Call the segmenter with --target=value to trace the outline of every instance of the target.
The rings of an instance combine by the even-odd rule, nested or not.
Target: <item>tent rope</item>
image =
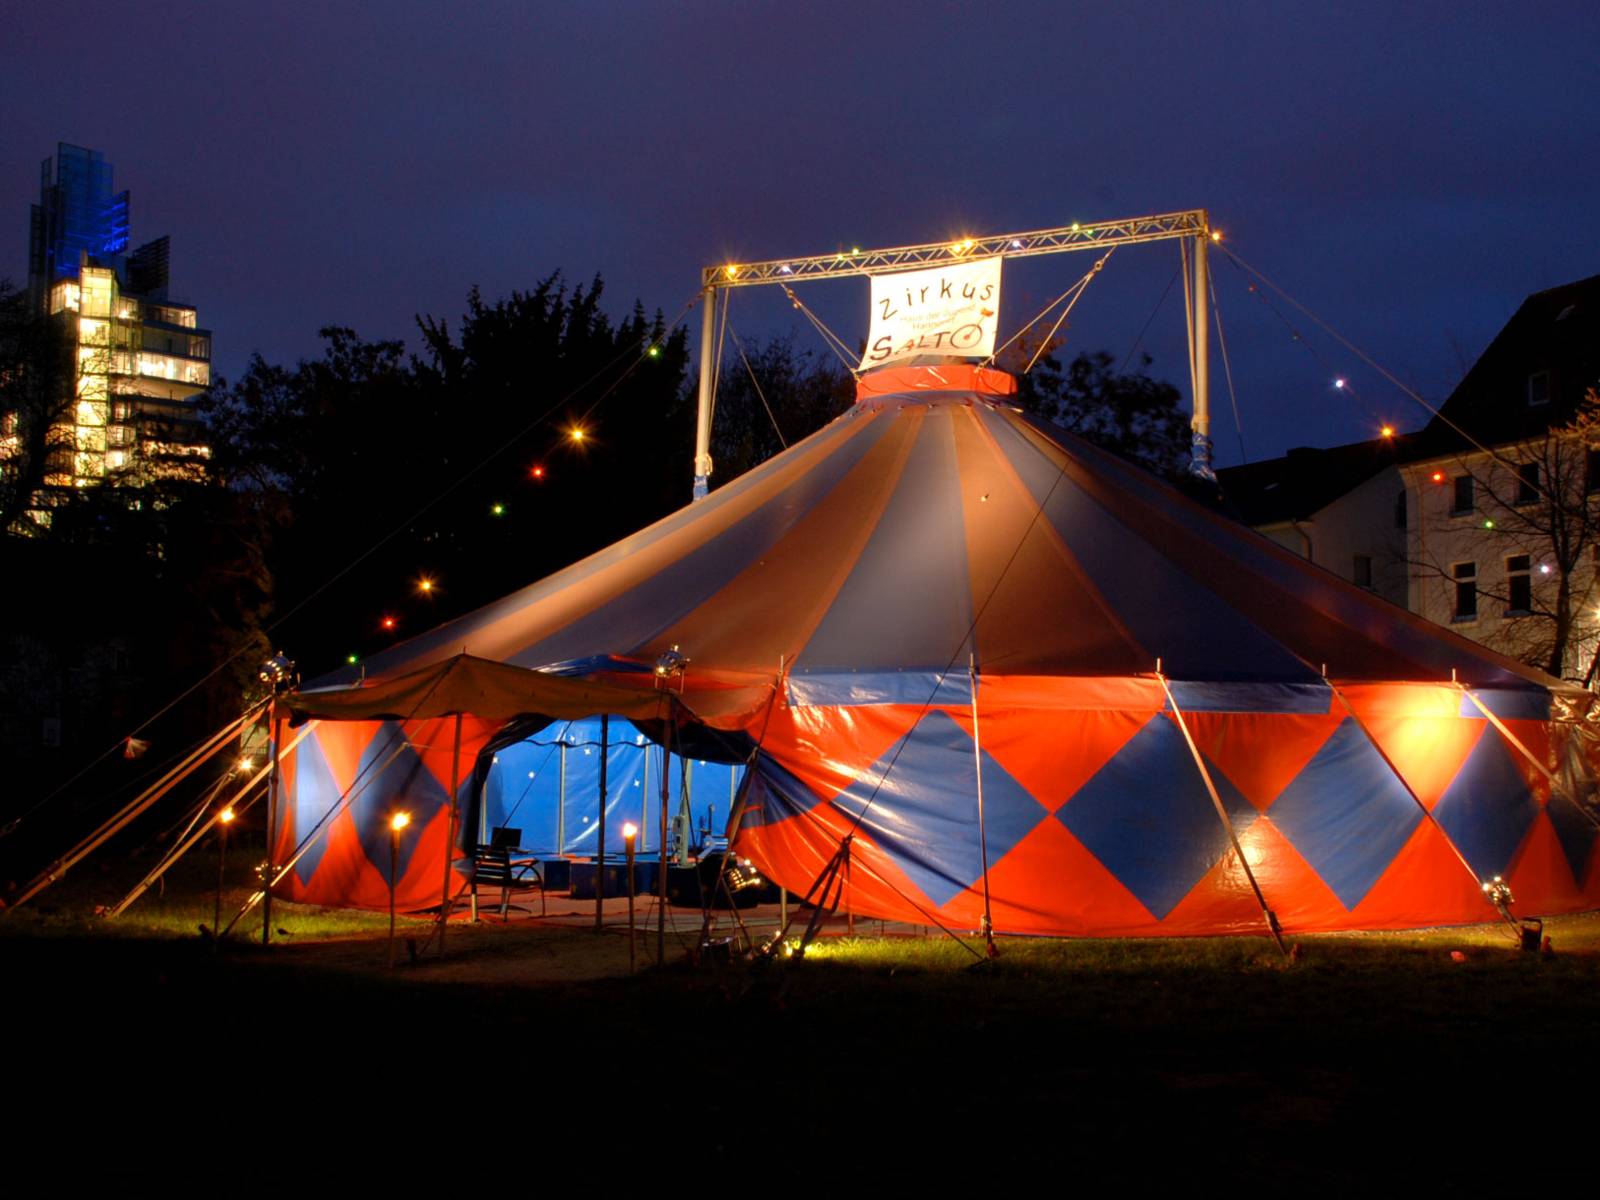
[[[727,330],[738,352],[742,362],[783,449],[788,449],[788,443],[779,425],[736,332],[730,325]]]
[[[1041,343],[1041,347],[1021,373],[1028,374],[1094,277],[1098,274],[1115,251],[1114,245],[1079,279],[1041,309],[1035,316],[1025,323],[984,361],[984,365],[994,365],[1000,356],[1061,303],[1067,300],[1067,305],[1051,331]]]
[[[1219,347],[1224,369],[1241,457],[1241,463],[1248,461],[1243,434],[1234,380],[1218,301],[1213,277],[1207,272],[1207,284],[1211,299],[1211,307],[1218,338]]]
[[[1554,793],[1571,803],[1586,820],[1600,828],[1600,820],[1568,790],[1551,770],[1535,756],[1504,722],[1485,705],[1478,696],[1458,681],[1454,685],[1478,708],[1504,739],[1525,757],[1548,781]]]
[[[628,367],[595,400],[584,412],[585,419],[645,361],[644,351],[658,340],[652,336],[643,346],[630,345],[585,380],[552,403],[516,433],[501,441],[487,456],[467,468],[421,506],[354,557],[260,631],[263,636],[270,635],[313,603],[353,570],[456,491],[623,361],[630,360]],[[137,736],[253,649],[256,643],[246,643],[108,747],[77,772],[0,828],[0,839],[9,835],[41,808],[50,803],[126,744],[128,738]],[[702,297],[697,290],[665,328],[667,336],[679,326]]]
[[[850,355],[848,345],[832,331],[799,297],[789,285],[779,282],[780,287],[796,309],[800,311],[819,333],[853,378],[859,379],[861,375],[858,362]]]

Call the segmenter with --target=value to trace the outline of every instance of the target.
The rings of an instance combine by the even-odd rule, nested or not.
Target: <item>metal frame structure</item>
[[[1210,228],[1207,211],[1199,209],[1097,222],[1077,222],[1063,227],[883,249],[838,251],[831,254],[709,266],[702,269],[703,306],[693,496],[697,501],[707,495],[712,465],[709,451],[712,407],[716,296],[719,291],[742,287],[893,272],[963,259],[987,257],[1023,257],[1091,250],[1185,238],[1195,241],[1194,270],[1188,329],[1193,387],[1193,434],[1192,471],[1202,478],[1212,479],[1208,384],[1207,243],[1221,236]]]

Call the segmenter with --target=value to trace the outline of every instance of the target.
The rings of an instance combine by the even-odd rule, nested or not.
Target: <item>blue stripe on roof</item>
[[[971,597],[953,422],[970,411],[963,407],[928,408],[887,506],[853,567],[818,626],[796,660],[794,675],[889,668],[940,669],[953,659],[965,662],[965,644],[972,622]]]

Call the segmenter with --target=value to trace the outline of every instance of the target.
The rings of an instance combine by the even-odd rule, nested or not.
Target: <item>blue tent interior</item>
[[[542,858],[596,854],[598,835],[601,720],[597,717],[551,723],[536,733],[495,749],[488,761],[477,813],[478,840],[487,844],[495,827],[520,829],[519,845]],[[606,809],[608,858],[621,853],[623,824],[630,821],[639,827],[637,851],[641,856],[658,854],[663,752],[630,722],[615,717],[609,722]],[[690,845],[703,847],[709,835],[720,840],[743,770],[742,766],[669,755],[667,817],[669,828],[682,820],[686,792]]]

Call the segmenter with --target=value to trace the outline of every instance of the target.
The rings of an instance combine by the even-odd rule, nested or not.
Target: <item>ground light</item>
[[[218,814],[217,821],[220,826],[218,874],[215,895],[213,927],[212,925],[214,949],[220,942],[220,913],[225,871],[225,861],[228,833],[236,815],[230,806],[225,808]]]
[[[391,970],[395,963],[395,935],[396,921],[395,878],[400,839],[403,831],[409,826],[411,819],[410,814],[400,810],[392,815],[389,822],[390,834],[390,854],[388,880],[389,904],[388,963]]]
[[[637,827],[633,822],[626,822],[623,827],[628,903],[628,929],[629,969],[631,975],[635,968],[635,874],[634,870]],[[662,869],[665,870],[665,857],[663,856]]]

